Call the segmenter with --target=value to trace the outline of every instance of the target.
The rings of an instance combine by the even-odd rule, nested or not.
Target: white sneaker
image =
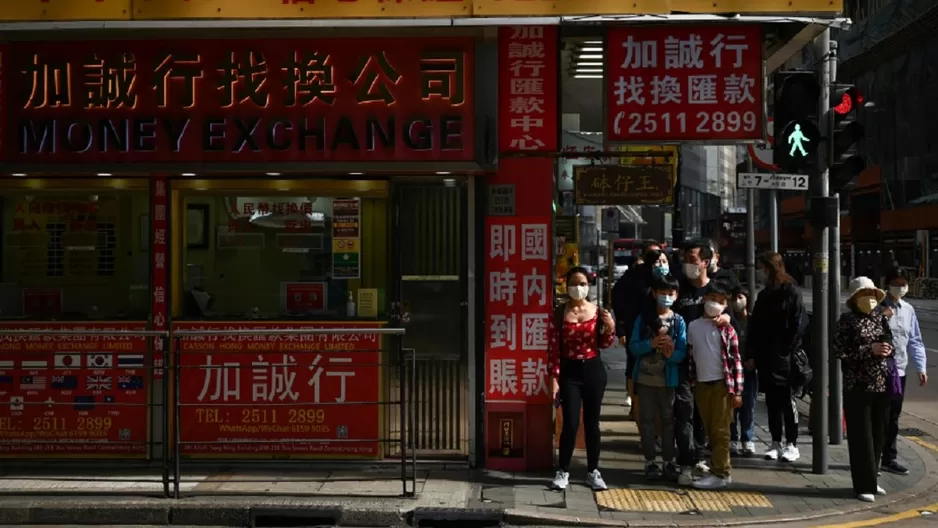
[[[780,444],[776,442],[773,442],[770,447],[768,451],[766,451],[764,458],[767,460],[778,460],[781,449],[782,449]]]
[[[586,484],[594,491],[603,491],[608,489],[608,488],[601,475],[598,469],[593,471],[589,472],[586,479]]]
[[[551,483],[551,489],[558,490],[565,490],[569,483],[569,473],[562,470],[558,470],[554,478]]]
[[[632,405],[632,400],[631,396],[626,396],[625,402],[625,406],[627,407],[631,407]]]
[[[744,456],[751,456],[755,455],[756,451],[755,443],[751,441],[743,443],[742,452]]]
[[[794,444],[789,444],[785,446],[780,455],[781,459],[789,463],[797,461],[800,457],[800,451]]]
[[[875,501],[875,498],[873,494],[858,494],[857,496],[858,500],[865,502],[871,503]]]
[[[692,487],[699,489],[716,489],[725,488],[727,485],[727,480],[711,474],[704,477],[692,483]]]
[[[695,470],[701,473],[709,473],[710,469],[710,468],[706,462],[702,461],[700,461],[695,465],[694,470]]]
[[[739,454],[741,445],[740,442],[736,441],[732,441],[730,444],[730,454],[734,456]]]
[[[678,478],[678,484],[681,486],[692,486],[694,482],[693,474],[689,467],[683,467],[680,474]]]
[[[886,491],[883,487],[879,486],[877,486],[877,495],[884,496],[886,495]]]

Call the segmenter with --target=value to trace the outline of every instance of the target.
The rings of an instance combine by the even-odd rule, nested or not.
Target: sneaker
[[[884,461],[881,465],[881,469],[895,474],[902,475],[909,475],[909,469],[904,466],[896,460],[891,461]]]
[[[632,405],[632,400],[631,396],[626,396],[625,402],[625,406],[627,407],[631,407]]]
[[[753,456],[756,454],[756,450],[755,443],[751,441],[747,442],[744,442],[742,448],[742,454],[745,456]]]
[[[591,488],[594,491],[603,491],[608,489],[608,488],[601,475],[599,470],[594,470],[588,473],[586,481],[587,486]]]
[[[659,480],[662,476],[662,470],[654,461],[650,461],[645,463],[645,478],[649,480]]]
[[[886,495],[886,491],[883,487],[879,486],[877,486],[877,490],[876,494],[881,496],[885,496]]]
[[[871,503],[875,501],[875,498],[873,494],[868,494],[864,493],[862,494],[858,494],[857,496],[858,500],[865,502]]]
[[[741,448],[740,442],[736,441],[732,441],[730,444],[730,452],[731,456],[735,456],[739,455],[740,451],[740,446]]]
[[[681,470],[678,466],[671,462],[669,462],[664,465],[664,477],[670,480],[677,480],[681,474]]]
[[[692,487],[699,489],[708,489],[706,490],[725,488],[727,485],[727,480],[723,478],[712,475],[708,475],[692,483]]]
[[[694,470],[700,473],[709,473],[710,469],[710,468],[706,462],[702,461],[700,461],[695,465]]]
[[[689,467],[685,467],[681,469],[680,474],[678,478],[678,484],[682,486],[692,486],[694,482],[693,474]]]
[[[776,442],[773,442],[770,447],[766,452],[764,456],[765,460],[771,460],[773,461],[778,460],[780,452],[782,449],[780,443]]]
[[[554,478],[551,483],[551,489],[558,490],[565,490],[569,483],[569,473],[562,470],[558,470]]]
[[[787,444],[782,451],[780,456],[783,461],[791,463],[797,461],[800,457],[800,452],[796,445],[791,444]]]

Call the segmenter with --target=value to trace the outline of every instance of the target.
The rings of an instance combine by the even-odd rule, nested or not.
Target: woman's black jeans
[[[607,383],[607,373],[599,356],[586,360],[562,359],[560,364],[559,393],[561,404],[563,422],[559,450],[559,468],[568,472],[575,447],[582,407],[587,454],[588,471],[598,470],[600,451],[600,418],[602,402]]]
[[[879,470],[891,405],[891,401],[886,393],[877,393],[853,390],[845,391],[843,399],[846,423],[850,469],[854,492],[858,494],[877,494],[877,474]]]

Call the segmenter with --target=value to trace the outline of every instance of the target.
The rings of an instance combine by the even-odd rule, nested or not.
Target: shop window
[[[145,320],[149,313],[149,200],[146,190],[90,195],[87,191],[5,192],[0,204],[0,224],[2,228],[0,250],[0,318],[51,320]]]
[[[180,233],[184,247],[181,319],[220,320],[372,320],[384,317],[387,274],[387,227],[386,200],[373,198],[314,196],[296,194],[268,196],[198,193],[185,197],[184,232]]]

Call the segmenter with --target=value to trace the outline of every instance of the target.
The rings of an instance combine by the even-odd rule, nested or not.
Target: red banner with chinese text
[[[498,74],[499,78],[498,109],[498,138],[499,152],[535,151],[554,152],[558,150],[559,104],[558,100],[559,84],[558,72],[559,52],[558,26],[511,26],[498,28]]]
[[[155,174],[151,180],[151,253],[152,257],[151,268],[151,314],[152,330],[157,331],[167,331],[169,314],[168,305],[168,271],[169,225],[168,220],[169,196],[168,179],[165,174]],[[153,338],[153,355],[154,379],[162,379],[164,373],[165,351],[165,341],[163,337],[158,336]]]
[[[176,39],[124,41],[22,42],[10,44],[7,109],[13,130],[7,152],[12,161],[53,163],[367,161],[464,161],[473,159],[472,38],[324,39],[320,40]]]
[[[149,438],[149,413],[147,408],[149,389],[146,358],[147,340],[142,337],[108,336],[63,336],[43,335],[40,331],[65,331],[94,330],[102,333],[145,330],[145,323],[0,323],[0,458],[25,457],[29,458],[80,457],[146,457]],[[5,335],[4,330],[38,330],[37,335]]]
[[[634,26],[610,28],[606,40],[606,142],[706,141],[711,140],[737,141],[764,139],[764,126],[762,30],[760,26],[732,25],[687,26],[674,24],[663,26]]]
[[[547,322],[552,313],[552,290],[553,284],[550,261],[550,217],[489,217],[486,221],[486,336],[486,401],[525,401],[531,403],[550,402],[549,377],[547,370]]]
[[[381,423],[380,419],[381,381],[381,338],[367,331],[383,325],[362,323],[353,326],[362,330],[361,334],[269,335],[190,336],[182,338],[180,356],[181,420],[179,424],[183,453],[195,456],[215,456],[220,455],[298,457],[334,456],[354,458],[372,458],[380,456]],[[174,323],[174,329],[198,331],[329,328],[331,324],[241,323],[186,323]]]

